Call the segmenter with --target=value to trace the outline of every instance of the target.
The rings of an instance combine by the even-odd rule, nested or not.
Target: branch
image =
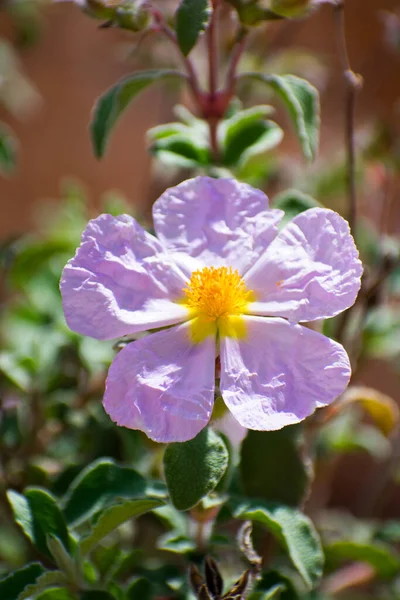
[[[357,92],[362,88],[362,79],[360,75],[355,74],[351,68],[348,53],[345,33],[344,12],[344,0],[337,0],[334,6],[334,10],[338,50],[343,72],[346,88],[345,113],[345,135],[347,155],[347,176],[348,198],[348,220],[352,231],[355,231],[357,219],[357,204],[355,174],[355,128],[354,124],[355,116],[355,105]]]

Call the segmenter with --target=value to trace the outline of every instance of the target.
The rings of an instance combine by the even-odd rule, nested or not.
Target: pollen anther
[[[246,312],[248,303],[252,301],[254,293],[247,288],[244,281],[237,271],[229,267],[206,267],[193,273],[187,286],[183,291],[185,295],[184,304],[192,311],[194,316],[205,318],[210,321],[215,321],[218,319],[231,316],[238,316]]]

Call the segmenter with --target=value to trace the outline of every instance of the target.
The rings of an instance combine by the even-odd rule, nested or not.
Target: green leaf
[[[64,513],[68,523],[75,525],[89,518],[116,498],[135,498],[146,495],[146,480],[132,468],[120,466],[111,460],[107,459],[100,459],[93,462],[78,475],[71,484],[64,499]]]
[[[89,590],[82,592],[79,597],[79,600],[116,600],[116,597],[114,595],[107,591],[99,590]]]
[[[11,383],[23,391],[28,391],[31,383],[31,375],[26,367],[22,363],[21,357],[20,357],[14,352],[2,351],[4,352],[0,352],[0,373],[6,377]]]
[[[102,511],[90,533],[87,537],[84,537],[80,543],[81,554],[86,555],[106,536],[113,531],[123,523],[132,518],[137,517],[163,505],[165,501],[158,499],[149,499],[128,500],[112,506]]]
[[[174,443],[167,446],[164,455],[164,472],[171,500],[174,506],[179,510],[186,510],[198,503],[200,499],[215,489],[227,469],[229,458],[229,453],[222,439],[209,428],[205,428],[192,440],[182,443]]]
[[[61,511],[57,505],[55,499],[46,491],[39,488],[28,488],[23,495],[11,490],[7,492],[7,496],[13,511],[15,520],[20,526],[25,534],[40,551],[46,555],[51,556],[50,552],[47,545],[46,536],[52,534],[60,539],[66,549],[69,550],[69,534]]]
[[[103,94],[96,102],[93,110],[90,128],[91,137],[95,155],[99,158],[103,156],[108,139],[112,130],[120,116],[134,98],[143,90],[153,83],[167,78],[182,77],[179,72],[170,70],[149,70],[135,73],[129,77],[120,81]]]
[[[272,207],[280,209],[284,211],[285,215],[280,224],[284,225],[290,221],[299,214],[310,208],[321,207],[322,205],[309,195],[294,189],[288,189],[275,196],[272,202]]]
[[[68,582],[63,572],[56,570],[52,571],[47,571],[38,577],[35,582],[27,586],[23,591],[18,597],[18,600],[28,600],[33,597],[37,598],[36,597],[47,589],[57,587],[61,585],[66,585]]]
[[[379,576],[383,578],[391,578],[398,574],[400,569],[400,557],[391,547],[379,542],[375,542],[371,544],[362,543],[350,541],[338,541],[329,545],[324,548],[327,561],[356,561],[365,562],[371,565]]]
[[[53,557],[55,562],[61,571],[66,574],[68,581],[75,583],[78,588],[82,584],[82,579],[79,567],[70,555],[65,549],[65,548],[58,538],[49,533],[46,537],[47,546]]]
[[[275,122],[267,120],[259,120],[236,129],[235,133],[231,135],[229,140],[225,144],[223,159],[223,163],[228,166],[239,166],[247,162],[250,157],[267,152],[278,145],[282,139],[283,135],[283,131]]]
[[[262,575],[261,579],[257,581],[255,591],[250,595],[249,600],[270,600],[279,598],[279,600],[299,600],[299,596],[290,579],[282,573],[274,570],[270,570]]]
[[[153,598],[152,587],[151,582],[144,578],[145,577],[140,577],[131,582],[126,591],[126,600],[152,600]]]
[[[157,547],[162,550],[168,551],[177,554],[187,554],[191,553],[195,551],[197,546],[194,540],[186,536],[187,535],[178,534],[175,532],[168,532],[168,533],[160,537],[157,543]]]
[[[0,125],[0,174],[4,176],[8,176],[14,172],[16,164],[17,144],[16,138],[8,127],[7,128],[2,122]]]
[[[291,75],[265,75],[261,73],[245,73],[243,77],[249,76],[270,86],[278,94],[285,105],[292,120],[304,154],[307,159],[311,160],[315,158],[318,148],[319,140],[320,112],[319,95],[317,89],[307,81],[298,77]]]
[[[191,135],[181,134],[177,134],[157,140],[151,147],[151,152],[164,162],[170,164],[174,164],[181,167],[192,168],[200,166],[207,166],[210,162],[210,153],[208,147],[199,145],[198,140]]]
[[[76,596],[72,594],[69,590],[62,588],[55,588],[47,590],[40,594],[35,597],[35,600],[76,600]]]
[[[176,12],[176,31],[178,44],[183,54],[187,56],[196,44],[200,34],[204,31],[208,23],[211,13],[208,0],[181,0],[178,8]]]
[[[287,550],[292,562],[302,577],[308,589],[314,588],[320,580],[323,572],[324,557],[318,535],[310,519],[299,511],[290,507],[277,504],[253,501],[239,504],[234,511],[234,517],[258,522],[265,526],[283,546]]]
[[[295,506],[301,503],[307,491],[310,477],[310,468],[302,455],[302,432],[301,427],[296,425],[286,427],[278,431],[269,431],[262,432],[250,430],[243,442],[241,452],[240,471],[242,483],[246,495]]]
[[[226,165],[235,165],[240,162],[244,163],[253,155],[262,153],[276,146],[282,139],[283,133],[280,127],[275,123],[271,121],[265,120],[265,116],[271,114],[273,108],[267,105],[260,105],[245,110],[241,110],[228,119],[225,119],[221,124],[218,132],[221,139],[221,144],[223,148],[223,163]]]
[[[23,593],[27,586],[34,584],[37,580],[44,572],[43,566],[39,563],[31,563],[10,574],[6,577],[0,580],[0,596],[1,600],[17,600],[22,592]]]

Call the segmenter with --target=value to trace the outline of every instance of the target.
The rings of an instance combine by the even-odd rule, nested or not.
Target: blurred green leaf
[[[31,374],[24,364],[20,357],[13,352],[4,351],[0,353],[0,372],[13,384],[21,390],[25,392],[28,391],[31,383]]]
[[[79,600],[117,600],[115,596],[109,592],[108,591],[98,590],[89,590],[82,592],[79,596]]]
[[[185,168],[194,168],[203,166],[207,166],[210,162],[210,153],[208,147],[201,145],[201,140],[196,139],[190,131],[188,134],[179,134],[163,137],[152,144],[150,150],[156,156],[163,162],[167,164],[171,164]]]
[[[126,600],[153,600],[153,593],[152,586],[149,580],[143,577],[140,577],[131,582],[128,586],[126,590]]]
[[[302,454],[302,429],[296,425],[286,427],[278,431],[269,431],[262,432],[250,430],[242,443],[240,467],[241,479],[245,493],[249,496],[291,505],[296,505],[300,504],[305,495],[308,488],[310,475],[310,467]]]
[[[11,130],[2,123],[0,123],[0,175],[7,176],[14,172],[16,166],[17,152],[17,141]]]
[[[387,458],[391,450],[391,446],[384,434],[379,431],[376,427],[369,425],[360,423],[362,416],[361,411],[348,409],[340,414],[325,425],[320,431],[318,443],[321,445],[322,449],[327,449],[336,453],[349,453],[364,450],[374,457],[381,460]]]
[[[72,594],[69,590],[62,588],[55,588],[46,591],[42,593],[35,597],[35,600],[76,600],[76,596]]]
[[[324,547],[326,560],[339,562],[344,561],[354,561],[365,562],[371,565],[379,576],[383,578],[390,578],[399,573],[400,567],[400,557],[391,547],[379,542],[369,544],[365,544],[352,541],[338,541]]]
[[[82,579],[79,568],[65,548],[61,541],[55,536],[49,533],[46,537],[47,546],[55,562],[61,571],[66,575],[69,582],[74,584],[79,587],[82,581]]]
[[[164,454],[164,471],[170,497],[173,504],[178,510],[186,510],[192,507],[200,501],[202,497],[213,491],[224,474],[227,468],[229,460],[229,453],[221,437],[208,428],[204,428],[194,439],[187,442],[168,444]]]
[[[1,600],[17,600],[24,590],[29,586],[35,583],[40,576],[45,572],[44,568],[41,564],[36,562],[37,563],[31,563],[16,571],[10,574],[6,577],[0,580],[0,596]]]
[[[400,520],[389,520],[383,524],[379,527],[376,533],[377,538],[386,542],[395,543],[400,543]]]
[[[274,570],[270,570],[262,574],[261,578],[256,583],[254,592],[249,596],[249,600],[271,600],[274,598],[279,598],[279,600],[299,600],[299,595],[297,592],[290,579],[284,574]]]
[[[272,207],[280,209],[284,211],[285,215],[280,224],[284,225],[293,219],[297,215],[310,208],[321,207],[322,205],[310,196],[295,189],[288,189],[275,196],[272,202]]]
[[[234,511],[234,517],[258,522],[266,527],[283,546],[287,551],[294,565],[302,577],[308,589],[314,588],[319,582],[322,576],[324,560],[322,549],[318,535],[310,519],[300,512],[288,506],[272,503],[265,503],[254,500],[250,502],[239,502]]]
[[[236,129],[235,133],[231,135],[229,141],[225,142],[223,161],[227,166],[240,166],[248,161],[253,156],[264,153],[276,147],[282,139],[283,135],[283,131],[275,122],[267,120],[260,120]]]
[[[144,514],[163,505],[165,501],[158,499],[149,499],[128,500],[121,502],[103,510],[96,519],[96,521],[89,535],[84,537],[80,543],[80,547],[82,555],[86,555],[106,536],[126,521]]]
[[[149,70],[137,72],[127,78],[120,81],[103,94],[97,101],[94,107],[90,127],[91,137],[95,155],[99,158],[103,156],[109,136],[117,121],[121,115],[138,94],[153,83],[169,78],[178,78],[182,77],[179,72],[170,70]]]
[[[179,6],[176,12],[176,31],[178,44],[183,54],[187,56],[196,44],[200,34],[206,29],[211,13],[209,4],[209,0],[180,0]]]
[[[222,121],[219,127],[218,135],[221,139],[221,143],[223,150],[223,164],[228,165],[237,165],[239,161],[243,164],[252,156],[263,153],[279,144],[283,136],[283,132],[277,124],[272,121],[265,120],[265,116],[270,115],[273,109],[267,105],[261,105],[238,111],[231,117]]]
[[[63,501],[64,505],[64,512],[67,522],[75,526],[85,520],[117,498],[136,498],[146,493],[146,480],[132,468],[121,466],[109,459],[98,459],[89,465],[73,480]]]
[[[262,73],[245,73],[242,77],[250,77],[268,85],[278,94],[285,105],[292,120],[303,151],[304,156],[309,160],[315,159],[318,148],[319,140],[320,112],[319,95],[317,89],[307,81],[293,75],[265,75]]]
[[[47,534],[53,534],[60,539],[60,540],[68,551],[70,542],[67,528],[62,514],[54,498],[46,491],[39,488],[28,488],[23,495],[11,490],[7,491],[7,497],[13,510],[15,520],[20,526],[25,534],[42,553],[51,556],[47,545],[46,538]]]
[[[64,573],[60,571],[55,570],[53,571],[46,571],[37,578],[35,582],[31,584],[24,588],[23,592],[18,596],[18,600],[29,600],[34,597],[36,598],[39,594],[49,588],[54,588],[60,586],[66,585],[68,583]]]
[[[159,538],[157,545],[159,549],[171,552],[178,554],[186,554],[194,552],[196,549],[196,544],[194,540],[184,535],[180,534],[176,534],[176,532],[169,532]]]

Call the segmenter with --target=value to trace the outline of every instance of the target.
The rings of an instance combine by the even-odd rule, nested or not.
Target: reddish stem
[[[162,32],[173,44],[177,49],[184,65],[188,76],[188,81],[195,100],[201,108],[203,104],[202,93],[198,82],[198,78],[193,65],[190,59],[182,54],[177,39],[176,35],[166,22],[163,14],[158,9],[153,7],[152,12],[153,18],[157,26],[158,31]]]
[[[214,160],[217,162],[219,153],[217,133],[219,117],[213,113],[216,113],[218,77],[218,50],[217,39],[216,18],[218,6],[218,0],[212,0],[212,12],[209,23],[207,35],[208,39],[208,55],[209,77],[209,92],[206,110],[210,136],[210,146]]]
[[[232,51],[231,58],[227,73],[226,84],[227,93],[231,99],[235,95],[236,82],[237,68],[243,53],[246,45],[248,32],[244,29],[240,29],[237,36],[237,39]]]

